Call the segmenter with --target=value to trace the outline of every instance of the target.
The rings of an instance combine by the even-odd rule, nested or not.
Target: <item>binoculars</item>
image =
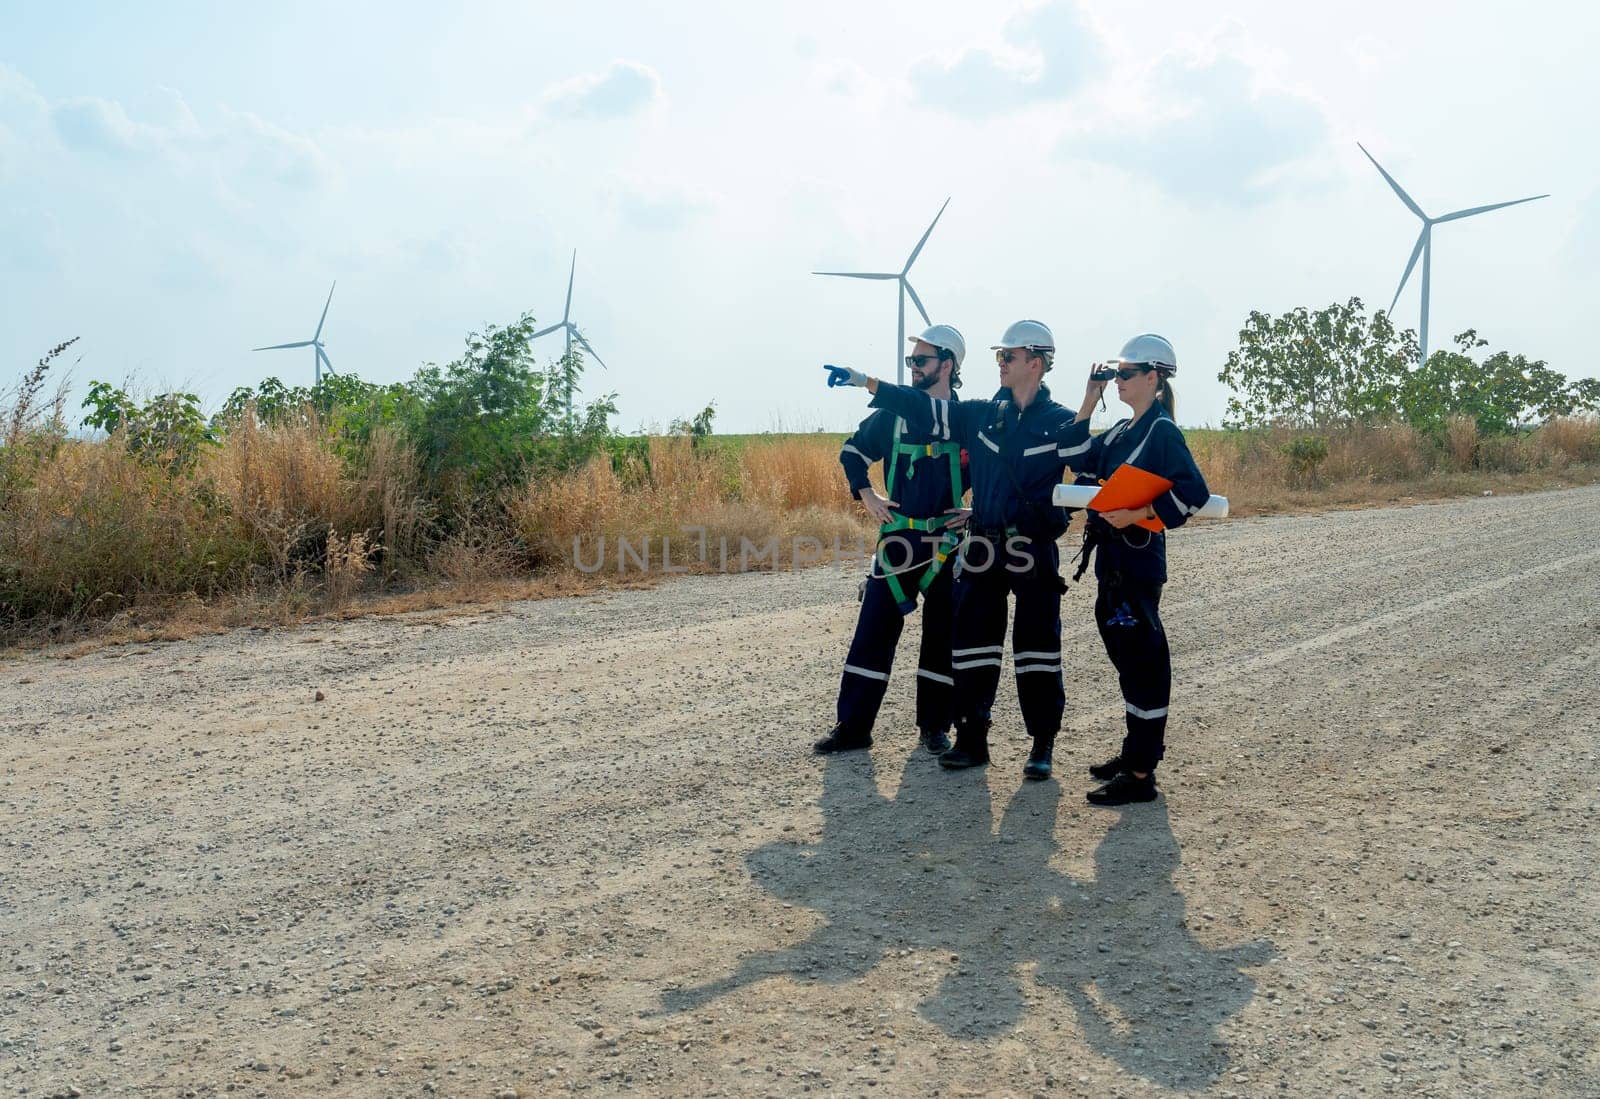
[[[1109,364],[1097,364],[1091,369],[1090,380],[1100,382],[1108,382],[1112,380],[1116,377],[1116,367]]]

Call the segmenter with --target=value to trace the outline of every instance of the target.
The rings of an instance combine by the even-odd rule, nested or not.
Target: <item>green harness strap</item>
[[[944,529],[945,518],[914,519],[896,514],[891,520],[881,526],[877,562],[898,605],[904,610],[915,606],[915,597],[908,598],[899,579],[899,574],[890,571],[884,550],[884,537],[903,530],[933,533],[944,530],[943,536],[934,550],[933,558],[918,586],[918,592],[926,593],[961,538],[952,532]],[[906,479],[911,480],[915,475],[917,459],[927,457],[948,457],[953,508],[961,507],[960,445],[954,442],[932,443],[916,445],[904,443],[902,437],[905,426],[904,418],[897,418],[886,483],[891,498],[896,495],[895,484],[901,454],[908,456]]]

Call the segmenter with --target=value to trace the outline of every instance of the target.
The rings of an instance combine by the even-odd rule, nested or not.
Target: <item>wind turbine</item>
[[[331,376],[334,372],[320,337],[336,283],[331,286],[329,295],[314,335],[310,340],[274,345],[252,349],[254,351],[296,348],[310,346],[314,348],[315,381],[320,383],[324,367]]]
[[[1426,364],[1428,356],[1429,305],[1431,266],[1431,232],[1435,225],[1532,201],[1549,196],[1544,194],[1510,201],[1459,210],[1437,217],[1429,217],[1359,142],[1358,146],[1374,165],[1402,201],[1422,222],[1422,228],[1404,271],[1390,308],[1391,315],[1420,255],[1423,261],[1419,334],[1420,363]]]
[[[825,271],[812,273],[817,275],[875,280],[898,280],[899,286],[898,340],[896,344],[895,359],[897,383],[904,384],[905,302],[908,294],[926,324],[932,324],[931,320],[908,278],[908,273],[950,201],[948,197],[910,254],[902,269],[896,273],[864,273]]]
[[[605,369],[609,369],[582,334],[570,317],[575,269],[576,250],[574,250],[563,317],[561,322],[536,332],[530,337],[530,341],[553,332],[564,329],[566,334],[564,363],[570,355],[574,339]],[[566,401],[569,418],[572,406],[572,376],[568,371]]]

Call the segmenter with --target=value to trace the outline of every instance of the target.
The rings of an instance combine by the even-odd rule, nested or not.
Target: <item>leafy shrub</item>
[[[1301,486],[1316,484],[1317,470],[1328,459],[1329,449],[1327,437],[1317,435],[1304,435],[1293,438],[1282,446],[1282,450],[1289,463],[1289,475],[1292,483]]]
[[[90,410],[82,421],[83,426],[101,430],[114,437],[134,456],[162,467],[174,474],[194,467],[203,447],[216,442],[216,436],[201,413],[198,395],[184,392],[159,394],[139,404],[123,390],[104,382],[92,381],[82,407]]]

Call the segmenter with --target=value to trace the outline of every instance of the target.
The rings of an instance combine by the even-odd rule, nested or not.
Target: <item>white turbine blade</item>
[[[322,331],[331,301],[336,284],[336,280],[330,288],[330,292],[313,338],[313,340],[319,339]]]
[[[923,319],[925,324],[931,325],[932,321],[914,289],[911,285],[908,280],[902,279],[903,284],[912,301]]]
[[[317,357],[321,362],[326,373],[330,374],[334,374],[335,372],[331,365],[331,361],[325,351],[320,345],[316,345],[316,353]]]
[[[1550,196],[1546,195],[1539,195],[1525,198],[1452,212],[1435,219],[1436,223],[1459,219],[1536,200]]]
[[[564,326],[561,324],[556,324],[533,333],[529,338],[530,340],[539,338],[550,333],[560,330]]]
[[[825,271],[814,271],[814,275],[837,277],[845,277],[875,280],[893,280],[902,277],[897,273],[860,273]]]
[[[609,369],[597,353],[580,332],[574,331],[575,340],[585,348],[603,368]]]
[[[1425,221],[1429,220],[1427,215],[1423,211],[1364,147],[1358,143],[1358,147],[1374,165],[1395,192],[1410,210]]]
[[[901,274],[908,273],[949,203],[950,199],[948,196],[944,203],[908,258]]]
[[[296,342],[255,348],[251,351],[258,351],[280,349],[289,349],[302,347],[312,345],[313,341],[300,341]]]
[[[1418,237],[1394,296],[1389,312],[1392,316],[1395,305],[1407,282],[1424,247],[1428,234],[1428,229],[1425,227]]]
[[[566,322],[570,319],[570,309],[572,300],[573,286],[575,278],[575,266],[576,250],[574,250],[569,275],[569,283],[563,317],[563,321]]]

